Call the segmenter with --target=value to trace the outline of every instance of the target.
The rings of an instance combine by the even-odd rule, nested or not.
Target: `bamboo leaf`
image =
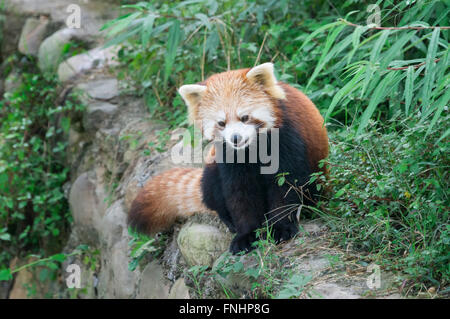
[[[355,90],[360,86],[362,74],[364,74],[364,68],[361,68],[351,80],[341,89],[337,92],[327,110],[327,112],[325,116],[325,122],[326,122],[336,106],[342,99],[350,93]]]
[[[145,19],[142,26],[141,39],[142,42],[145,47],[148,43],[148,41],[153,30],[153,28],[156,17],[155,15],[150,13]]]
[[[327,55],[331,47],[335,41],[337,37],[345,27],[345,25],[340,25],[331,32],[328,36],[326,41],[325,46],[322,52],[321,58],[319,60],[318,64],[309,80],[307,85],[306,87],[307,89],[320,72],[324,66],[332,57],[332,56]],[[342,43],[338,44],[342,46]]]
[[[385,69],[395,56],[396,56],[402,53],[402,50],[405,44],[409,41],[410,41],[416,32],[416,31],[402,35],[397,41],[396,39],[395,43],[383,54],[380,65],[380,69]]]
[[[422,109],[430,107],[430,97],[432,85],[434,78],[434,68],[435,64],[434,60],[436,55],[440,30],[440,28],[436,28],[432,33],[426,59],[425,70],[424,84],[423,84],[421,97],[422,101]]]
[[[334,27],[338,25],[342,25],[344,23],[340,21],[336,21],[338,22],[331,23],[323,26],[316,30],[307,37],[303,43],[299,50],[301,51],[309,42],[319,34],[323,33],[326,30]],[[299,37],[294,40],[298,40],[301,38]]]
[[[174,63],[176,56],[176,52],[181,40],[182,34],[181,36],[180,22],[177,20],[175,20],[169,30],[168,40],[167,42],[165,59],[164,72],[164,86],[166,87],[168,79]]]
[[[117,20],[117,23],[109,30],[108,35],[110,37],[114,36],[128,28],[130,24],[134,21],[140,16],[142,15],[142,12],[135,12],[120,20]]]
[[[405,113],[408,117],[411,104],[413,92],[414,82],[414,68],[413,66],[409,66],[407,70],[407,74],[405,84],[404,96],[405,98]]]
[[[430,134],[432,130],[432,129],[438,120],[442,112],[449,101],[450,99],[450,89],[448,88],[438,101],[436,103],[434,107],[436,110],[432,120],[427,131],[426,135]]]
[[[371,27],[368,26],[358,26],[352,34],[352,40],[353,48],[351,52],[349,54],[347,58],[347,64],[350,63],[355,53],[359,48],[361,36],[363,34]]]
[[[379,84],[372,95],[368,106],[364,112],[360,120],[360,124],[358,128],[357,134],[361,134],[364,128],[367,126],[368,122],[375,110],[378,105],[384,98],[388,93],[387,87],[393,82],[396,73],[390,72]]]
[[[445,133],[435,142],[435,145],[437,145],[437,144],[448,136],[450,135],[450,128],[448,129],[447,129]]]
[[[381,32],[381,36],[380,37],[376,42],[371,52],[370,59],[371,62],[374,63],[378,61],[380,53],[390,33],[390,30],[385,30]]]

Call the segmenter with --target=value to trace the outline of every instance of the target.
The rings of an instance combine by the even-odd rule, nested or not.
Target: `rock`
[[[74,221],[74,225],[85,243],[94,243],[98,242],[98,233],[96,227],[101,222],[105,209],[105,205],[104,201],[105,195],[103,191],[103,185],[96,183],[94,175],[92,172],[87,172],[78,176],[71,188],[69,196],[69,203]]]
[[[113,203],[107,210],[101,222],[98,226],[102,241],[104,241],[107,246],[113,246],[117,242],[128,235],[127,228],[127,215],[124,211],[121,200],[120,200]]]
[[[189,290],[185,283],[184,278],[180,278],[175,281],[175,282],[172,287],[168,296],[168,299],[190,299]]]
[[[18,48],[19,52],[28,55],[37,56],[40,46],[46,34],[49,21],[48,17],[41,16],[39,19],[35,18],[28,18],[25,23],[20,36]]]
[[[107,102],[93,102],[88,105],[83,118],[83,124],[86,131],[92,132],[98,130],[107,120],[112,118],[117,111],[118,106]]]
[[[361,295],[354,291],[350,288],[341,286],[335,283],[321,283],[316,285],[312,289],[313,293],[312,296],[313,298],[334,299],[356,299],[361,298]]]
[[[38,52],[38,66],[42,72],[52,72],[56,71],[58,66],[62,61],[63,49],[66,44],[72,41],[72,40],[76,34],[76,30],[74,29],[65,28],[56,32],[44,40],[41,45]]]
[[[3,59],[13,54],[17,51],[18,44],[22,30],[24,24],[26,20],[26,17],[14,14],[5,13],[7,14],[0,14],[0,26],[1,30],[7,30],[7,32],[2,31],[2,38],[0,42],[1,48],[1,55]]]
[[[4,93],[13,92],[22,85],[22,80],[20,74],[16,71],[12,71],[7,77],[4,82]]]
[[[155,260],[147,265],[141,275],[139,285],[138,298],[145,299],[164,299],[168,298],[169,294],[169,281],[165,278],[162,266]]]
[[[116,78],[109,78],[107,79],[94,80],[88,82],[80,83],[77,88],[85,92],[90,98],[100,100],[109,100],[119,95],[118,86],[118,82]]]
[[[47,276],[41,274],[42,271],[49,273],[49,269],[44,266],[35,266],[31,267],[25,268],[15,274],[14,283],[9,294],[9,299],[21,299],[42,298],[49,297],[49,294],[51,282]],[[16,256],[10,263],[10,268],[13,269],[17,268],[23,265],[30,264],[38,259],[34,257],[30,257],[20,261]]]
[[[95,48],[85,53],[73,56],[60,64],[57,71],[58,77],[61,82],[65,82],[90,70],[101,68],[108,66],[113,66],[118,65],[117,58],[118,46],[113,46],[106,48]]]
[[[329,267],[330,267],[330,263],[328,259],[324,256],[306,256],[305,258],[301,258],[296,260],[297,267],[296,269],[300,272],[309,275],[315,275],[316,273],[321,271]]]
[[[302,231],[306,232],[306,236],[314,236],[323,232],[326,230],[326,226],[319,221],[315,220],[310,221],[300,223]]]
[[[23,270],[18,273],[15,278],[14,284],[11,290],[9,295],[9,299],[28,299],[30,298],[29,293],[26,287],[28,285],[32,282],[33,282],[33,277],[32,273],[27,270]]]
[[[129,211],[130,208],[132,203],[136,197],[138,193],[142,187],[139,186],[139,182],[136,180],[131,180],[125,190],[124,206],[125,206],[126,211]]]
[[[111,256],[107,259],[108,267],[102,271],[109,271],[113,274],[112,279],[108,284],[108,290],[109,292],[113,291],[113,298],[130,298],[134,296],[139,273],[137,272],[133,272],[128,269],[128,265],[130,261],[128,254],[128,244],[129,238],[125,237],[123,239],[115,244],[111,250]]]
[[[190,266],[197,265],[205,265],[212,266],[214,262],[223,252],[227,251],[230,243],[230,239],[229,236],[214,226],[204,224],[188,223],[182,227],[178,236],[177,241],[182,255]]]
[[[90,32],[94,32],[98,33],[101,26],[105,20],[109,20],[117,16],[117,12],[112,4],[117,2],[113,1],[93,0],[37,0],[2,0],[2,9],[11,14],[26,15],[30,16],[43,15],[50,17],[53,22],[66,23],[70,15],[74,13],[74,6],[79,7],[81,15],[80,18],[80,28]]]

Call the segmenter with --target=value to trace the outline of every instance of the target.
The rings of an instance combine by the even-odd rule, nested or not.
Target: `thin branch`
[[[260,59],[261,53],[265,43],[266,39],[268,35],[268,32],[266,32],[261,45],[254,65],[255,67],[258,63]]]
[[[411,66],[415,69],[420,68],[418,67],[422,66],[426,64],[426,62],[423,62],[418,64],[405,66],[404,67],[392,68],[386,68],[389,70],[403,70],[407,69]],[[441,60],[440,59],[440,58],[434,60],[435,63]]]
[[[450,29],[450,26],[427,26],[429,27],[423,26],[424,27],[416,26],[394,27],[380,27],[376,26],[378,27],[371,27],[368,29],[373,30],[417,30],[434,29],[439,28],[443,30],[448,29]],[[364,27],[361,25],[355,24],[348,21],[344,19],[338,19],[341,21],[350,26],[357,27]]]
[[[204,80],[204,69],[205,65],[206,51],[206,38],[207,30],[205,27],[204,33],[203,50],[202,54],[201,67],[201,78],[203,82]]]

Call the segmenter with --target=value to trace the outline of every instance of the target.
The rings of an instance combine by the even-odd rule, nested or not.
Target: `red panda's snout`
[[[244,123],[241,121],[238,121],[227,124],[223,130],[221,130],[221,137],[226,141],[230,147],[237,149],[241,149],[249,146],[252,142],[256,140],[257,128],[254,124],[250,123]]]

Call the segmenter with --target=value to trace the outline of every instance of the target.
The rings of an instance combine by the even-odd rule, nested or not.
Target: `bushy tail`
[[[197,212],[210,212],[203,203],[202,198],[201,185],[202,169],[192,168],[174,168],[159,175],[148,181],[140,191],[132,204],[128,217],[129,224],[138,231],[151,234],[168,229],[175,221],[179,217],[187,217],[192,215]]]

